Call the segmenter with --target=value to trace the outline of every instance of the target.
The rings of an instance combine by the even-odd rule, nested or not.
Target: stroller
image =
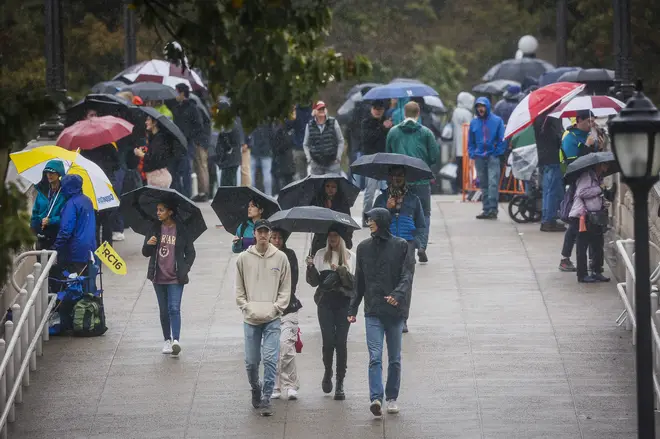
[[[512,220],[518,223],[540,222],[541,218],[542,208],[542,189],[539,174],[537,169],[538,159],[535,144],[514,149],[509,156],[509,162],[511,166],[514,177],[525,182],[526,192],[524,195],[514,195],[509,202],[508,209],[508,213]]]

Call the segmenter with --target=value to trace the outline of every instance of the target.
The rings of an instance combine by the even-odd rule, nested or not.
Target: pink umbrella
[[[573,83],[567,82],[558,82],[538,89],[532,92],[523,99],[516,107],[512,113],[507,124],[504,137],[509,138],[531,125],[536,118],[560,102],[565,102],[571,99],[581,92],[587,86],[584,84]]]
[[[595,117],[604,117],[616,114],[625,106],[625,103],[609,96],[579,96],[569,101],[559,105],[549,116],[557,118],[563,118],[576,117],[578,111],[591,110]]]
[[[113,116],[101,116],[79,121],[67,128],[63,130],[56,143],[59,146],[69,150],[89,150],[107,144],[115,142],[131,134],[133,129],[134,125],[123,119]]]

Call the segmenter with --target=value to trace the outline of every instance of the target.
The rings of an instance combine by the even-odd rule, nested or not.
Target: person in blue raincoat
[[[37,238],[37,250],[48,249],[52,249],[54,243],[60,228],[60,215],[66,200],[62,193],[60,180],[65,174],[63,163],[59,160],[50,160],[44,169],[42,180],[35,187],[37,193],[35,201],[33,206],[31,218],[31,227]]]
[[[395,126],[404,121],[405,117],[404,110],[405,105],[410,102],[410,98],[398,98],[396,101],[396,107],[393,111],[391,115],[392,122]]]

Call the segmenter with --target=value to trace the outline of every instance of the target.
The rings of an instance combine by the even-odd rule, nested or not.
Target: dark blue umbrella
[[[438,96],[438,93],[432,88],[422,83],[402,82],[392,83],[372,89],[364,95],[363,99],[366,100],[390,99],[397,98],[406,98],[430,96]]]
[[[558,82],[560,77],[565,73],[581,69],[578,67],[558,67],[543,74],[539,77],[538,84],[541,87]]]

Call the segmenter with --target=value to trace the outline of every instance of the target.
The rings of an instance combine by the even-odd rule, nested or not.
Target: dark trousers
[[[463,156],[459,157],[455,157],[455,163],[457,166],[457,170],[456,179],[452,183],[452,189],[454,194],[462,193],[463,187]]]
[[[187,155],[179,159],[170,172],[172,175],[172,182],[171,187],[190,199],[192,192],[192,180],[191,176],[192,172],[192,165],[195,155],[195,149],[193,145],[192,151],[189,145],[188,153]],[[192,143],[188,142],[190,146]]]
[[[577,269],[577,278],[581,279],[588,275],[588,263],[587,254],[589,249],[591,249],[592,263],[592,271],[595,273],[602,273],[604,262],[604,232],[602,227],[587,224],[587,232],[579,232],[577,236],[576,247]]]
[[[424,251],[427,247],[427,246],[430,229],[431,201],[431,189],[430,182],[426,184],[412,185],[408,186],[408,190],[420,199],[425,218],[426,228],[418,234],[417,239],[419,240],[420,248]]]
[[[230,167],[221,169],[220,186],[237,186],[237,174],[238,166]]]
[[[579,232],[579,220],[571,219],[567,224],[567,229],[565,233],[564,240],[561,253],[562,257],[570,259],[574,247],[576,243]],[[590,258],[593,258],[593,252],[590,246],[589,248],[589,254]]]
[[[322,353],[323,363],[326,371],[332,371],[334,351],[337,351],[336,372],[337,379],[344,379],[347,367],[347,340],[350,324],[347,319],[349,308],[349,300],[345,300],[341,305],[335,306],[326,306],[321,303],[317,308],[317,313],[322,335]]]
[[[105,210],[97,212],[96,217],[96,228],[97,246],[99,246],[106,241],[112,246],[113,242],[112,235],[113,230],[114,232],[114,218],[115,210],[119,209],[112,209],[110,210]]]
[[[127,169],[122,167],[115,172],[113,184],[114,191],[119,198],[123,192],[123,187]],[[125,228],[123,218],[121,214],[119,209],[113,209],[112,215],[112,232],[118,232],[123,233]]]

